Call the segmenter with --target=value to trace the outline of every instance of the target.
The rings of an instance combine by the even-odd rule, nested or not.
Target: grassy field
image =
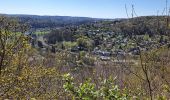
[[[44,35],[50,33],[50,31],[44,31],[46,30],[40,31],[42,30],[38,30],[34,33],[37,35]]]

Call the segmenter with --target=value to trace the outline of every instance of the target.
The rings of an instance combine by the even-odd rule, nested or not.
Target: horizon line
[[[127,17],[120,17],[114,18],[116,17],[112,18],[107,17],[109,18],[106,17],[105,18],[103,17],[99,17],[85,16],[80,16],[76,15],[78,16],[66,15],[53,15],[39,14],[33,14],[19,13],[0,13],[0,15],[26,15],[39,16],[49,16],[53,17],[57,16],[66,17],[80,17],[84,18],[82,17],[87,18],[101,19],[124,19]]]
[[[21,14],[17,13],[19,14],[15,13],[0,13],[0,15],[20,15],[33,16],[42,16],[43,17],[44,16],[57,17],[57,16],[62,17],[77,17],[82,18],[80,17],[85,18],[99,19],[131,19],[131,17],[127,18],[129,17],[124,17],[110,18],[104,18],[102,17],[103,18],[99,17],[83,16],[73,16],[69,15],[71,16],[67,15],[66,16],[64,15],[52,15],[38,14],[28,14],[24,13],[26,14],[22,13]],[[133,18],[141,17],[154,16],[158,16],[156,15],[146,15],[142,16],[137,16]],[[157,15],[160,16],[166,16],[164,15]]]

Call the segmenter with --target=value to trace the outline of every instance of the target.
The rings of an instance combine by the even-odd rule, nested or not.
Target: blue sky
[[[11,14],[25,14],[44,15],[52,15],[71,16],[82,16],[86,17],[105,18],[126,18],[125,4],[126,4],[128,9],[129,14],[130,16],[131,10],[131,5],[134,4],[137,15],[141,16],[148,15],[156,15],[156,14],[159,9],[159,14],[161,14],[162,13],[164,8],[165,8],[165,1],[167,0],[1,0],[0,3],[0,13]],[[170,3],[170,1],[169,0],[168,7]]]

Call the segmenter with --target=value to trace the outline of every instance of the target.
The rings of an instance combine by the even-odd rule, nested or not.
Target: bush
[[[84,56],[83,61],[86,65],[94,66],[95,59],[91,57],[85,57]]]
[[[100,86],[98,87],[97,88],[96,84],[92,83],[90,79],[87,80],[83,83],[78,84],[80,85],[75,85],[77,84],[73,82],[74,78],[69,74],[65,74],[63,77],[65,83],[64,83],[63,87],[68,94],[70,96],[74,99],[79,100],[96,100],[100,99],[105,100],[131,100],[132,98],[123,90],[121,91],[118,87],[118,86],[113,84],[113,81],[115,81],[111,79],[107,80],[104,80]]]

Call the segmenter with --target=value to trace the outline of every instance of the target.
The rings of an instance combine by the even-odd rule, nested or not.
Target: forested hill
[[[98,20],[102,20],[97,18],[82,17],[78,17],[62,16],[46,16],[30,15],[22,15],[18,14],[20,15],[14,14],[0,14],[2,15],[14,18],[16,18],[22,23],[29,23],[27,24],[31,25],[32,28],[48,28],[61,27],[69,25],[76,25],[85,24],[90,22],[94,22]]]

